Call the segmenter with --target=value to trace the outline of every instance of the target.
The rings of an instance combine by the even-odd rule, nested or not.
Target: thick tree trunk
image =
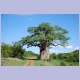
[[[42,46],[40,49],[40,60],[45,60],[49,59],[49,48],[47,47],[43,48]]]

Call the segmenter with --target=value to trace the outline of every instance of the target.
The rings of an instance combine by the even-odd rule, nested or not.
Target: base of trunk
[[[40,48],[40,60],[45,60],[49,59],[49,48],[47,47],[43,48]]]

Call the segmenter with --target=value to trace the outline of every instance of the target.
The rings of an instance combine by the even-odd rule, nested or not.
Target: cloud
[[[36,19],[34,18],[27,18],[29,21],[34,20]]]
[[[59,48],[63,48],[64,47],[60,45],[56,46]]]
[[[28,18],[28,20],[33,20],[30,18]]]
[[[79,50],[79,47],[76,47],[75,50]]]
[[[57,47],[53,46],[50,47],[54,48],[69,48],[67,49],[74,48],[72,47],[74,46],[70,45],[64,47],[60,45],[56,46]]]
[[[34,14],[13,14],[19,16],[20,16],[24,17],[22,16],[27,16],[28,15],[28,16],[27,20],[32,21],[30,20],[35,20],[35,18],[31,15],[35,15]]]
[[[63,48],[63,47],[59,45],[57,46],[51,46],[51,48]],[[56,44],[55,43],[55,45],[56,45]]]
[[[51,54],[52,53],[57,53],[59,51],[57,50],[49,50]]]

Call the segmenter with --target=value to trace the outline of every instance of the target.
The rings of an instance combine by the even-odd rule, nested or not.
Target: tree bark
[[[49,48],[47,47],[41,47],[40,50],[40,60],[45,60],[49,59]]]

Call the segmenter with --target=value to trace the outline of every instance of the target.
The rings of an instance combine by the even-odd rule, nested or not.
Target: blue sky
[[[76,50],[74,49],[79,49],[79,15],[77,14],[2,14],[1,17],[1,27],[2,31],[1,29],[2,36],[1,39],[2,37],[2,42],[4,42],[8,44],[12,44],[12,41],[17,41],[21,39],[23,37],[29,35],[29,33],[27,31],[28,28],[31,27],[37,26],[43,22],[50,22],[52,26],[58,25],[59,26],[63,28],[64,28],[69,31],[69,34],[68,34],[70,37],[71,39],[67,42],[71,45],[70,46],[66,46],[66,48],[63,48],[59,46],[57,48],[53,47],[54,48],[50,49],[50,53],[54,53],[53,52],[57,53],[70,52]],[[28,50],[31,51],[36,52],[34,53],[39,53],[39,49],[38,47],[34,47],[26,48],[26,46],[23,47],[28,51]]]

